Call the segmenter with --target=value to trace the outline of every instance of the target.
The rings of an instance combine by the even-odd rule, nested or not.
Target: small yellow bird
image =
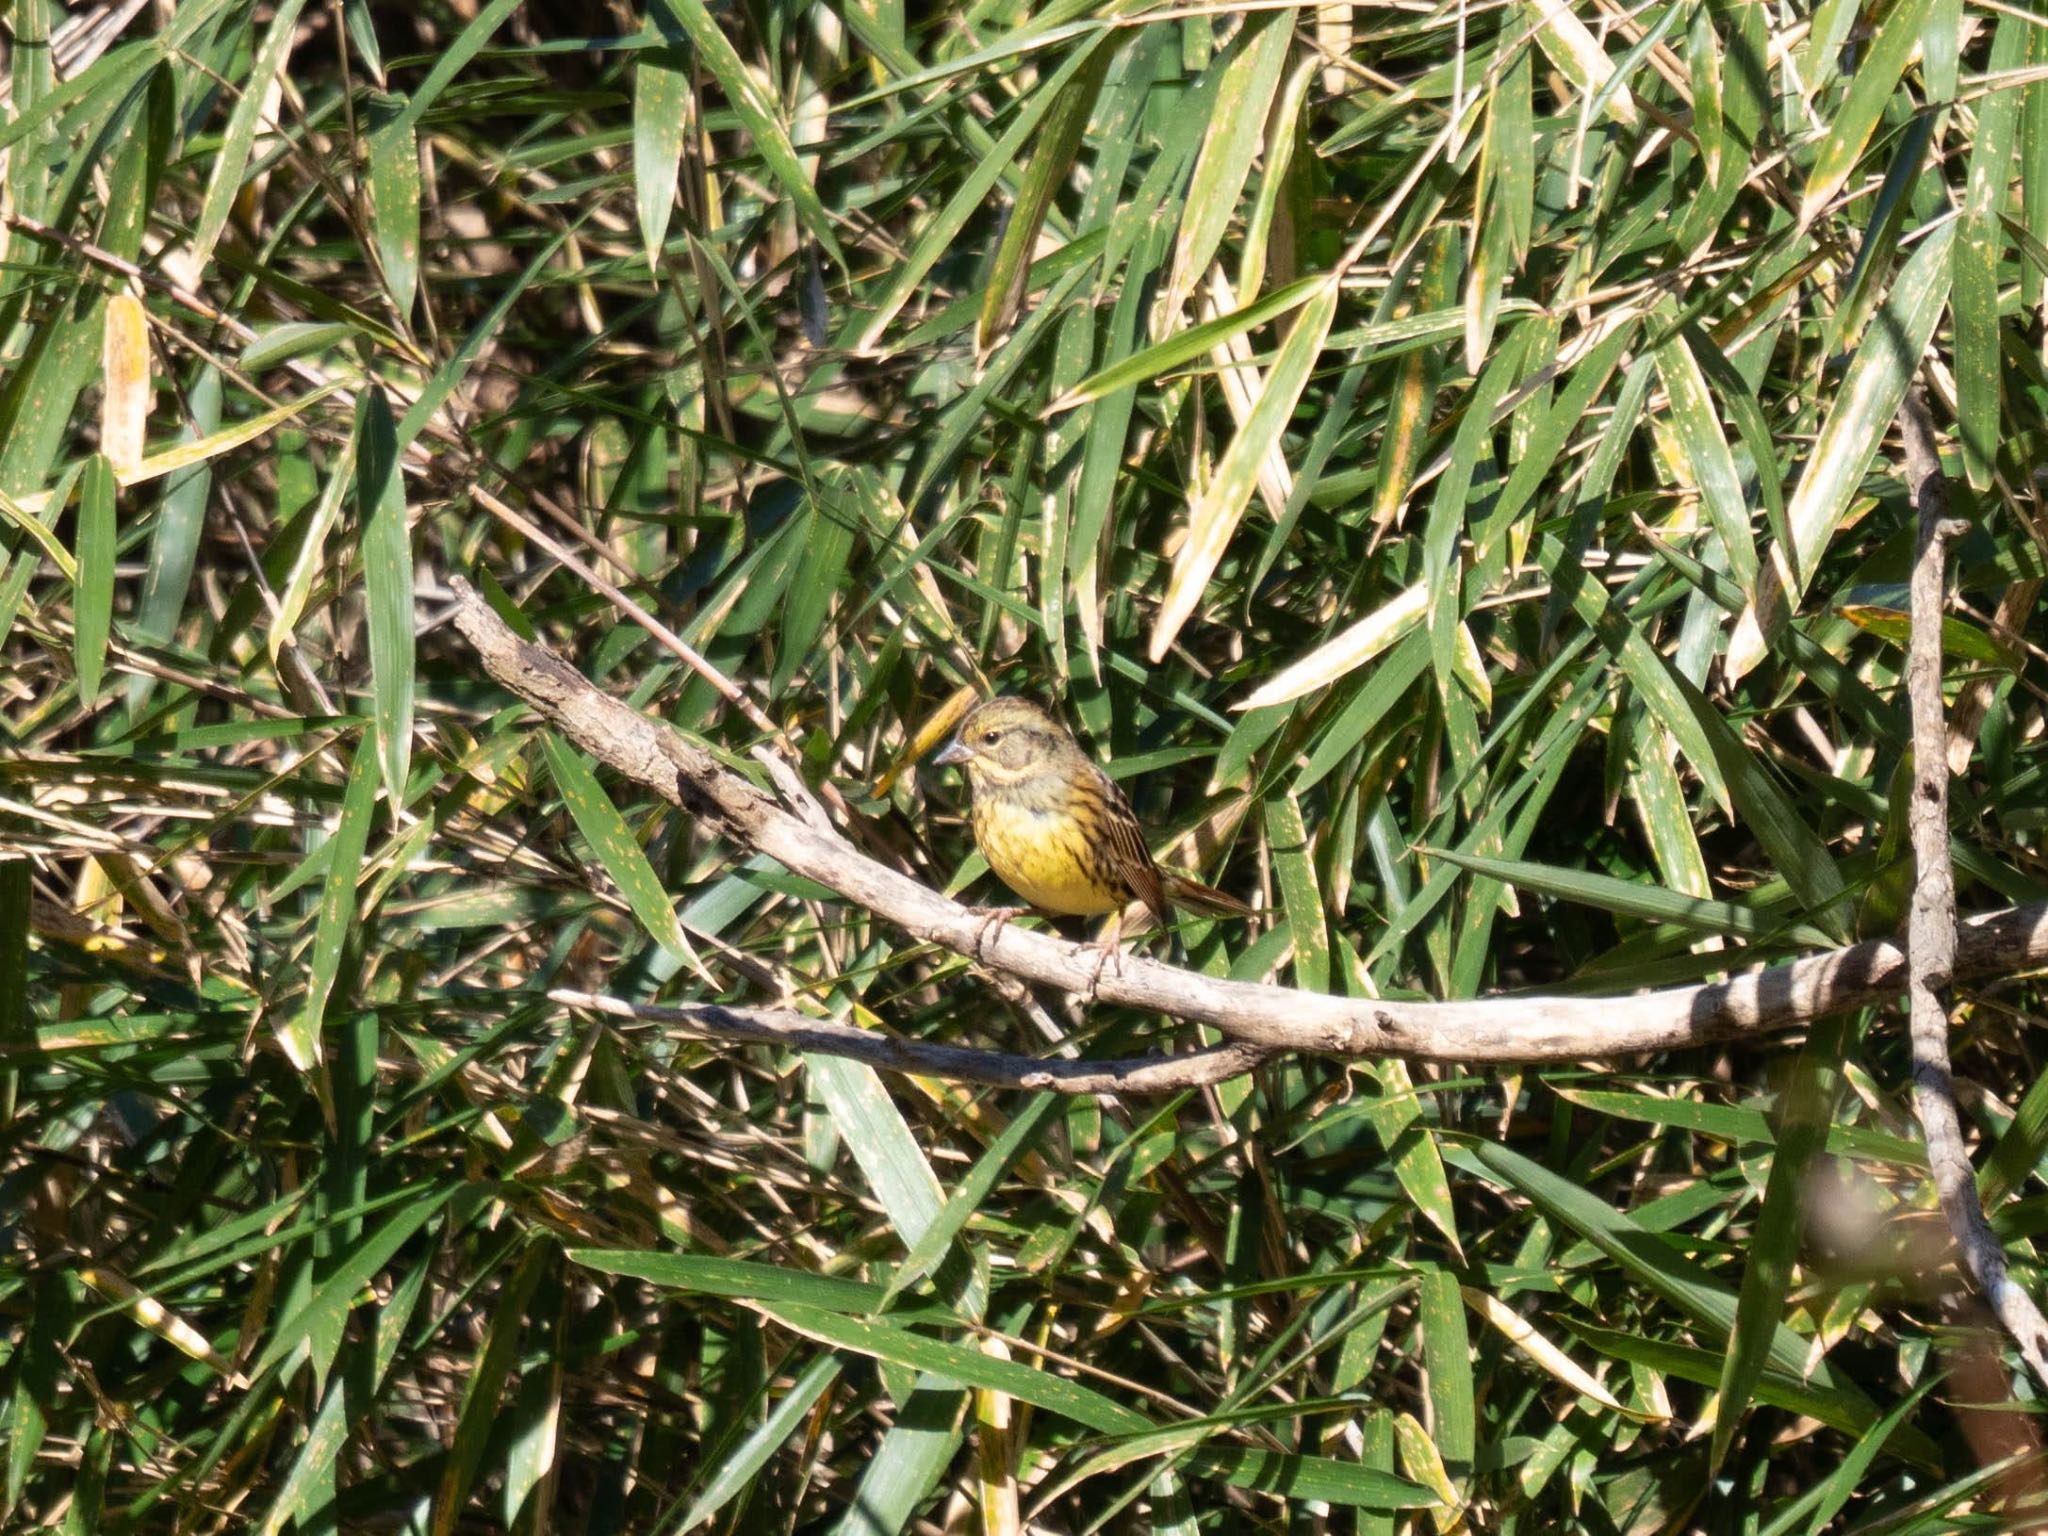
[[[1132,900],[1142,901],[1163,925],[1173,904],[1210,914],[1250,916],[1253,909],[1232,896],[1157,866],[1136,817],[1119,787],[1091,760],[1065,728],[1040,706],[1020,698],[998,697],[979,704],[966,715],[952,741],[933,758],[935,764],[963,766],[973,792],[972,819],[977,844],[994,872],[1032,907],[1051,915],[1120,915]],[[1102,947],[1114,949],[1116,929]]]

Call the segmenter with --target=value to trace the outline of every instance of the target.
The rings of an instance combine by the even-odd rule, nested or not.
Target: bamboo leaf
[[[1029,271],[1054,196],[1071,175],[1076,154],[1116,50],[1109,35],[1103,33],[1078,45],[1086,58],[1077,72],[1067,79],[1043,119],[1031,160],[1026,168],[990,271],[977,329],[977,349],[986,354],[1015,321],[1026,293]]]
[[[643,247],[651,270],[658,275],[679,179],[680,162],[691,118],[692,100],[688,59],[681,49],[651,47],[640,50],[633,64],[633,171],[636,213]]]
[[[366,138],[368,195],[379,261],[401,326],[412,313],[417,292],[421,229],[421,181],[418,142],[404,96],[372,99],[369,114],[369,130]]]
[[[104,672],[111,629],[117,536],[115,472],[106,454],[95,454],[88,460],[80,483],[74,648],[80,703],[89,709],[97,697]]]
[[[1829,119],[1827,133],[1811,164],[1800,204],[1799,224],[1806,227],[1831,203],[1851,175],[1920,42],[1934,0],[1904,0],[1884,15],[1842,102]]]
[[[1176,556],[1147,652],[1155,663],[1163,656],[1201,600],[1206,585],[1247,506],[1262,462],[1284,433],[1333,321],[1338,293],[1336,282],[1327,276],[1303,307],[1266,378],[1253,410],[1226,452],[1211,481],[1189,509],[1187,536]]]
[[[368,602],[372,693],[386,790],[394,809],[405,802],[415,699],[413,556],[397,438],[388,401],[381,389],[373,388],[359,397],[356,427],[358,445],[356,490],[364,580]]]
[[[1175,327],[1179,316],[1216,254],[1243,191],[1280,83],[1293,28],[1292,11],[1250,11],[1226,61],[1197,162],[1188,189],[1168,280],[1156,311],[1163,319],[1153,327],[1158,336]]]
[[[2004,243],[2002,218],[2016,168],[2014,155],[2022,96],[2018,88],[1995,89],[1978,101],[1977,125],[1953,253],[1953,300],[1957,427],[1964,471],[1971,487],[1981,492],[1990,489],[2002,435],[2004,361],[2000,357],[1998,268]],[[1993,78],[2016,71],[2025,63],[2031,23],[2009,14],[1998,19],[1988,69]]]
[[[805,227],[843,269],[846,263],[833,223],[791,143],[778,106],[734,48],[725,31],[700,0],[663,0],[666,9],[690,38],[706,68],[716,77],[734,111],[738,114],[772,178],[789,197]]]
[[[1745,612],[1732,637],[1725,662],[1731,678],[1740,678],[1757,665],[1786,616],[1786,603],[1799,600],[1860,485],[1918,366],[1947,296],[1956,224],[1950,219],[1929,233],[1902,269],[1852,361],[1785,513],[1792,546],[1760,572],[1758,596]]]

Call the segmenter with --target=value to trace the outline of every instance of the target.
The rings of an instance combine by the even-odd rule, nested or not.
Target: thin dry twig
[[[1948,989],[1956,968],[1957,941],[1954,879],[1949,847],[1947,739],[1942,688],[1942,637],[1946,541],[1968,531],[1968,524],[1947,518],[1948,500],[1929,407],[1917,384],[1899,407],[1906,473],[1917,504],[1916,556],[1910,584],[1910,644],[1907,673],[1914,756],[1909,822],[1917,869],[1908,922],[1908,1001],[1914,1068],[1914,1101],[1943,1213],[1971,1274],[2037,1380],[2048,1387],[2048,1322],[2022,1288],[2010,1280],[2004,1250],[1984,1214],[1961,1129],[1948,1048]]]
[[[1216,1027],[1237,1040],[1275,1050],[1472,1063],[1560,1061],[1618,1057],[1757,1036],[1794,1027],[1829,1013],[1894,999],[1905,984],[1905,952],[1892,941],[1879,939],[1750,971],[1716,982],[1616,998],[1511,997],[1436,1003],[1337,997],[1277,986],[1214,978],[1133,955],[1099,978],[1098,999]],[[666,725],[641,714],[601,691],[552,653],[522,641],[459,579],[453,624],[476,649],[488,672],[607,766],[680,806],[744,847],[764,853],[911,933],[1014,975],[1077,994],[1097,983],[1096,951],[1010,923],[991,932],[983,918],[907,876],[866,857],[833,829],[817,827]],[[1970,919],[1959,936],[1954,975],[2006,975],[2048,959],[2048,902]]]
[[[755,1042],[855,1059],[878,1069],[1001,1087],[1079,1095],[1108,1093],[1121,1095],[1169,1093],[1212,1085],[1250,1072],[1277,1052],[1270,1048],[1234,1041],[1177,1056],[1152,1055],[1112,1060],[1048,1060],[1018,1054],[903,1039],[856,1026],[809,1018],[789,1010],[712,1004],[646,1005],[570,989],[556,989],[548,993],[549,1000],[577,1010],[666,1026],[702,1039]]]

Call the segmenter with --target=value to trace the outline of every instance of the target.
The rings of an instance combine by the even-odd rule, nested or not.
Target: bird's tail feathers
[[[1222,891],[1187,877],[1162,869],[1160,873],[1163,892],[1169,902],[1192,911],[1209,915],[1248,917],[1253,915],[1254,909],[1240,900]]]

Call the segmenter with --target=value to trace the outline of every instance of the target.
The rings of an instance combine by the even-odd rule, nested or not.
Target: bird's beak
[[[974,753],[956,736],[931,759],[935,765],[945,766],[965,764],[972,759]]]

